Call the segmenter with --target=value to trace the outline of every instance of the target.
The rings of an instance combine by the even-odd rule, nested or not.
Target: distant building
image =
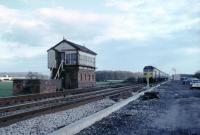
[[[174,74],[173,76],[172,74],[172,79],[175,80],[181,80],[181,75],[179,74]]]
[[[7,74],[6,76],[4,76],[0,77],[0,81],[12,81],[13,79],[13,78],[8,76]]]
[[[12,81],[16,79],[32,79],[30,78],[35,79],[46,79],[50,78],[46,75],[41,74],[36,72],[0,72],[0,81]]]
[[[183,78],[189,78],[194,76],[191,74],[173,74],[172,77],[173,80],[181,80]]]
[[[62,79],[62,84],[63,88],[68,89],[78,88],[91,87],[96,85],[95,73],[96,65],[96,53],[83,46],[77,44],[69,41],[65,39],[63,39],[63,40],[48,50],[48,68],[50,69],[51,73],[51,79]]]
[[[0,76],[0,81],[13,81],[15,79],[25,79],[25,77],[19,76],[9,76],[7,73],[6,75]]]

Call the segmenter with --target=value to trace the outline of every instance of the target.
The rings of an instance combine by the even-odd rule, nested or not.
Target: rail
[[[76,90],[81,93],[74,93],[74,95],[66,95],[62,97],[58,97],[53,99],[44,100],[36,101],[28,103],[23,103],[14,105],[10,105],[2,107],[0,107],[0,127],[2,127],[19,121],[36,116],[46,113],[50,113],[62,110],[61,108],[65,109],[69,109],[77,106],[107,97],[109,97],[126,94],[131,92],[140,90],[143,86],[141,85],[136,85],[132,86],[125,86],[117,88],[111,88],[101,89],[94,91],[89,91],[85,92]]]

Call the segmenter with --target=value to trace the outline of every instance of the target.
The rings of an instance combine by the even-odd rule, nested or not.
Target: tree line
[[[200,70],[198,71],[194,74],[194,78],[195,77],[200,79]]]
[[[25,75],[26,79],[48,79],[49,77],[47,75],[41,74],[37,72],[29,72]]]
[[[134,73],[129,71],[115,71],[106,70],[102,71],[96,71],[96,81],[100,81],[113,80],[125,80],[129,78],[141,78],[143,77],[143,73],[138,72]]]

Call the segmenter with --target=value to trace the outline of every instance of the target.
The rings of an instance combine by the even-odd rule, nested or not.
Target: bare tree
[[[42,74],[40,74],[36,72],[28,72],[26,76],[27,79],[47,79],[49,77]]]
[[[96,71],[96,80],[99,81],[114,80],[125,80],[132,77],[138,78],[143,75],[141,74],[143,73],[136,72],[138,73],[134,73],[129,71],[111,71],[108,70],[104,71]]]

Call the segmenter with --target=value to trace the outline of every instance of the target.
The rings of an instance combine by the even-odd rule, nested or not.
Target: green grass
[[[12,92],[13,82],[0,82],[0,97],[3,97],[12,96]]]

